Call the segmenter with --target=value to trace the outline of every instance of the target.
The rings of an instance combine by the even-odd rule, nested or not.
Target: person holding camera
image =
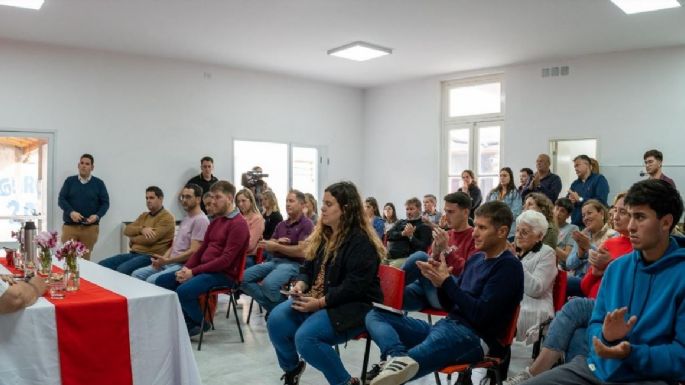
[[[241,179],[241,183],[243,187],[250,189],[254,196],[258,207],[260,212],[262,211],[262,198],[263,194],[268,188],[267,183],[262,179],[269,176],[269,174],[265,174],[260,166],[254,166],[251,170],[246,172],[242,174]]]

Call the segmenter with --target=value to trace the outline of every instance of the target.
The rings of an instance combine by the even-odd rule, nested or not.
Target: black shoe
[[[300,360],[296,369],[290,372],[285,372],[281,378],[284,382],[284,385],[298,385],[301,376],[305,369],[306,365],[305,361]]]
[[[188,331],[190,337],[198,336],[201,332],[200,324],[195,326],[191,327]],[[209,322],[205,322],[203,328],[205,333],[209,331],[211,327],[211,325]]]
[[[348,385],[361,385],[360,379],[353,377],[345,384]]]
[[[368,385],[371,381],[373,379],[378,376],[386,362],[387,361],[381,361],[377,364],[374,364],[370,370],[366,372],[366,384],[364,385]]]

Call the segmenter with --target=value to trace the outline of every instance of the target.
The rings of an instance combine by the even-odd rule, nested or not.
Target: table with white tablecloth
[[[108,373],[126,373],[133,385],[200,385],[201,381],[176,293],[121,274],[85,260],[80,260],[81,278],[102,292],[121,299],[122,315],[90,322],[91,317],[96,319],[103,304],[98,304],[97,295],[89,300],[71,305],[80,309],[79,318],[70,323],[69,317],[56,317],[56,313],[64,312],[64,306],[57,300],[51,300],[41,297],[34,305],[15,313],[0,316],[0,384],[70,385],[74,384],[97,385],[115,382]],[[111,341],[112,337],[107,331],[117,328],[126,332],[118,335],[128,335],[128,341]],[[113,342],[125,347],[114,353],[97,348]],[[89,365],[79,365],[80,360],[103,363],[107,370],[94,369]],[[78,299],[81,292],[67,292],[67,298]],[[84,341],[77,337],[82,335],[97,336]],[[112,367],[106,365],[110,361],[125,362]],[[0,271],[7,272],[4,266],[0,264]],[[118,385],[128,385],[117,380]],[[54,260],[56,266],[63,265]],[[92,347],[95,353],[88,353]],[[111,356],[117,353],[123,357]],[[127,343],[130,350],[125,349]],[[62,306],[56,311],[56,306]]]

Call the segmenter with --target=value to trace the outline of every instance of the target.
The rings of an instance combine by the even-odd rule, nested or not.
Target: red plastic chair
[[[245,253],[242,257],[240,264],[239,276],[237,281],[231,286],[220,285],[209,288],[207,292],[203,295],[206,299],[204,302],[203,314],[204,316],[201,322],[200,331],[201,329],[198,346],[198,351],[201,350],[204,332],[204,326],[205,322],[209,322],[214,329],[214,311],[210,309],[210,302],[215,301],[219,294],[225,294],[229,296],[229,302],[227,310],[227,319],[230,313],[231,307],[233,307],[233,311],[240,336],[241,342],[244,343],[244,339],[237,311],[237,305],[235,295],[243,279],[247,254]]]
[[[255,264],[259,264],[263,262],[264,260],[264,256],[263,249],[264,248],[261,247],[257,248],[255,256]]]
[[[405,277],[405,272],[398,268],[387,265],[380,265],[378,275],[380,280],[380,284],[383,295],[383,304],[396,309],[402,309],[403,301]],[[360,339],[365,338],[366,342],[361,375],[360,380],[361,384],[366,384],[366,375],[370,351],[371,339],[365,331],[354,339]]]
[[[520,305],[518,305],[515,310],[505,335],[498,341],[502,346],[506,348],[507,352],[505,357],[494,357],[486,355],[482,361],[471,364],[459,364],[451,365],[440,370],[439,372],[447,375],[448,385],[451,385],[452,374],[459,373],[458,384],[470,383],[471,374],[473,369],[478,368],[483,368],[487,370],[488,374],[494,375],[497,384],[502,385],[502,373],[503,365],[509,361],[510,352],[510,348],[516,334],[516,327],[520,309]],[[437,383],[440,384],[440,379],[436,376]]]
[[[568,300],[566,294],[568,278],[565,270],[558,269],[557,276],[554,283],[553,292],[553,305],[556,312],[560,310]]]

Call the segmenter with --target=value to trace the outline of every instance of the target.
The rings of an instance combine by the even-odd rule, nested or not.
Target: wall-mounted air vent
[[[570,70],[569,66],[553,66],[555,67],[542,68],[541,75],[541,77],[545,78],[552,77],[567,76],[570,74]]]

